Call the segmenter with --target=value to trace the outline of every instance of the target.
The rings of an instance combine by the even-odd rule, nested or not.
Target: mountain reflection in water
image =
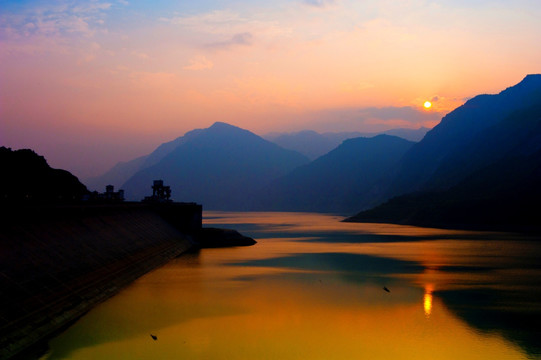
[[[540,358],[541,319],[540,266],[541,245],[533,238],[511,234],[431,229],[397,225],[341,223],[338,216],[298,213],[237,213],[205,212],[205,225],[233,228],[259,241],[254,247],[207,249],[195,254],[187,254],[145,276],[113,298],[97,307],[64,333],[51,341],[51,350],[43,359],[152,359],[185,358],[208,359],[443,359],[517,359]],[[157,341],[151,340],[150,333],[157,335]]]

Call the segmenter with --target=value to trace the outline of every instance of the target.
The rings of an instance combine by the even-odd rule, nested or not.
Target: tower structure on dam
[[[160,203],[167,202],[172,202],[171,197],[171,190],[170,186],[165,186],[163,180],[153,180],[152,190],[153,190],[152,196],[148,196],[143,199],[143,202],[156,202]]]

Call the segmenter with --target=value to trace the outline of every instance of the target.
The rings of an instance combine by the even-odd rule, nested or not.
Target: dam
[[[71,324],[95,305],[111,297],[124,287],[142,275],[162,265],[193,247],[202,227],[202,206],[194,203],[172,203],[156,204],[134,203],[112,204],[39,205],[4,208],[0,225],[0,359],[27,356],[44,349],[49,338]]]

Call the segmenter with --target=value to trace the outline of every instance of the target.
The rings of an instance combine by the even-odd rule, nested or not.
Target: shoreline
[[[536,236],[541,234],[541,226],[513,225],[505,224],[497,225],[493,224],[471,223],[448,223],[425,221],[427,222],[390,219],[382,218],[384,219],[377,218],[363,217],[355,215],[341,220],[341,222],[352,223],[369,223],[386,224],[401,225],[450,230],[480,231],[487,232],[502,232],[522,234],[526,236]]]
[[[184,249],[172,249],[160,257],[144,260],[141,267],[132,270],[128,273],[124,272],[114,279],[113,278],[103,279],[103,286],[98,286],[94,292],[94,296],[72,307],[63,308],[56,316],[44,315],[44,318],[52,320],[45,325],[36,327],[35,323],[27,324],[11,337],[15,337],[20,336],[18,340],[6,349],[0,352],[0,359],[14,359],[41,358],[48,350],[48,341],[61,333],[68,328],[96,306],[110,299],[142,276],[164,265],[175,258],[190,250],[191,248]]]
[[[1,288],[0,327],[0,359],[16,358],[22,354],[35,354],[35,349],[42,349],[48,340],[78,319],[95,306],[111,297],[140,277],[196,246],[195,236],[201,227],[201,206],[194,204],[176,204],[165,206],[130,204],[86,205],[19,207],[1,221],[0,242],[0,284]]]

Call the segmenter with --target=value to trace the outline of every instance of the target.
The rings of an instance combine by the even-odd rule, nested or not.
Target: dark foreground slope
[[[0,203],[7,202],[30,202],[34,203],[39,202],[71,202],[80,200],[88,191],[86,187],[73,175],[67,171],[59,169],[54,169],[50,167],[44,157],[40,156],[30,149],[12,150],[5,147],[0,147],[0,168],[2,176],[0,176]]]
[[[107,299],[120,289],[147,272],[163,264],[192,247],[191,235],[200,227],[201,206],[193,204],[174,206],[167,211],[161,211],[149,206],[138,204],[119,205],[83,206],[40,206],[16,208],[12,207],[2,209],[5,215],[0,221],[0,341],[0,359],[5,359],[39,345],[43,346],[46,339],[82,315],[96,304]],[[170,221],[178,215],[182,218],[176,225]]]
[[[446,228],[468,228],[498,230],[533,231],[537,232],[541,231],[541,211],[538,205],[541,201],[541,151],[530,155],[505,158],[475,173],[457,185],[446,191],[409,194],[394,198],[378,207],[362,212],[347,220],[359,222],[384,222]]]

